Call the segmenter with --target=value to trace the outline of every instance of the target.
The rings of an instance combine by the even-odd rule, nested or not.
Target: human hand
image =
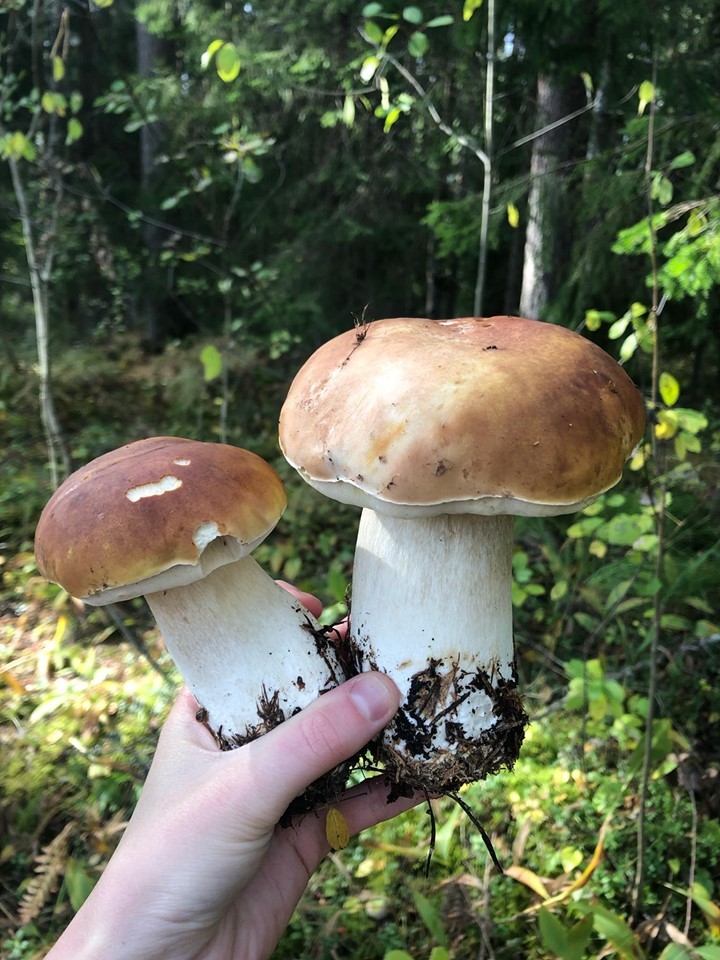
[[[269,956],[280,938],[314,870],[328,852],[324,809],[294,819],[290,827],[276,826],[292,800],[314,780],[364,747],[390,720],[399,706],[399,692],[391,680],[381,673],[365,673],[331,691],[263,737],[231,752],[220,753],[207,729],[196,720],[197,703],[186,688],[180,695],[165,723],[142,795],[120,844],[91,895],[46,959],[52,960],[261,960]],[[390,818],[412,806],[417,800],[403,799],[387,804],[387,789],[378,778],[349,790],[338,804],[352,834]],[[319,601],[293,590],[314,615],[319,615]]]

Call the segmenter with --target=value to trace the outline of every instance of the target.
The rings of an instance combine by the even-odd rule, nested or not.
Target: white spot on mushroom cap
[[[156,481],[144,484],[131,488],[125,492],[126,498],[134,503],[144,498],[163,495],[163,494],[177,489],[182,486],[182,481],[176,477],[171,475],[167,475]]]
[[[187,466],[191,464],[191,460],[188,458],[176,458],[172,461],[175,465],[182,466]]]
[[[201,552],[214,540],[220,536],[220,532],[216,523],[211,521],[199,525],[193,535],[193,542]]]

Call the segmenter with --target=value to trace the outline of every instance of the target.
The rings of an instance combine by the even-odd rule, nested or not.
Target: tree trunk
[[[579,87],[576,78],[564,82],[556,77],[540,75],[537,82],[537,130],[542,131],[533,142],[530,175],[530,184],[520,309],[522,315],[531,318],[539,318],[555,295],[563,279],[568,258],[571,220],[566,186],[560,165],[570,157],[576,128],[576,121],[553,125],[573,112],[578,105]]]
[[[50,251],[46,251],[47,268],[43,269],[38,260],[29,205],[18,161],[10,157],[8,161],[15,195],[19,210],[32,293],[35,317],[38,360],[40,413],[47,447],[52,486],[55,490],[62,479],[70,473],[71,461],[55,409],[51,383],[51,373],[49,343],[48,290],[48,273],[52,257]],[[54,236],[49,236],[48,244],[55,244]]]
[[[163,338],[164,332],[158,274],[159,256],[162,239],[158,227],[145,221],[142,228],[142,237],[147,253],[138,302],[138,312],[144,333],[144,339],[151,350],[157,349]],[[140,129],[140,188],[146,213],[151,211],[148,202],[151,195],[151,184],[154,171],[158,144],[160,140],[161,132],[159,123],[146,123]],[[156,64],[162,59],[162,44],[159,38],[150,33],[142,22],[135,18],[136,62],[138,75],[147,81],[153,77]]]

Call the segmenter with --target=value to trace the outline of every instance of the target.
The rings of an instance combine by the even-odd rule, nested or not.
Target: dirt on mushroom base
[[[264,735],[285,721],[288,717],[280,705],[280,691],[269,691],[264,684],[257,702],[258,723],[247,726],[243,734],[226,735],[221,727],[215,730],[209,722],[208,711],[201,705],[196,714],[196,720],[204,725],[213,737],[219,749],[224,752],[237,749]],[[345,790],[351,770],[358,761],[358,757],[353,757],[338,766],[308,786],[306,790],[292,802],[281,821],[282,826],[289,826],[291,817],[297,814],[304,814],[338,800]],[[360,673],[360,663],[350,652],[352,647],[334,626],[317,630],[308,617],[303,627],[314,637],[316,650],[328,668],[328,686],[320,691],[320,696],[341,683],[343,678],[338,676],[335,667],[337,663],[344,672],[346,664],[337,657],[333,660],[334,652],[342,648],[344,658],[353,664],[354,674],[346,673],[347,677]],[[306,685],[300,672],[294,683],[302,691]],[[300,712],[298,707],[291,715]]]
[[[434,795],[454,793],[464,784],[476,782],[505,769],[512,769],[519,754],[528,720],[517,685],[515,668],[510,679],[498,678],[495,665],[477,670],[471,675],[454,662],[445,670],[443,660],[435,659],[411,678],[407,700],[383,735],[371,744],[370,748],[374,761],[383,767],[390,787],[389,801],[418,792]],[[459,706],[475,691],[481,691],[490,699],[495,723],[475,737],[468,737],[462,724],[455,719]],[[462,679],[465,692],[438,711],[438,706],[448,701],[448,695]],[[440,722],[449,747],[440,749],[434,742]]]

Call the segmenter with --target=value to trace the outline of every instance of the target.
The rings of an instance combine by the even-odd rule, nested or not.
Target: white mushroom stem
[[[275,583],[249,555],[239,560],[217,567],[203,579],[145,595],[159,626],[171,657],[201,706],[207,711],[207,722],[224,747],[263,733],[282,719],[302,709],[326,689],[342,681],[329,654],[326,662],[318,648],[322,628],[296,599]]]
[[[485,691],[515,680],[511,598],[512,516],[453,515],[400,519],[364,509],[361,518],[354,564],[351,616],[352,635],[364,655],[364,669],[377,668],[390,674],[404,697],[405,718],[387,729],[385,740],[396,752],[428,757],[438,751],[454,753],[459,739],[475,740],[497,723],[493,697]],[[414,727],[423,727],[416,742],[412,734]]]

